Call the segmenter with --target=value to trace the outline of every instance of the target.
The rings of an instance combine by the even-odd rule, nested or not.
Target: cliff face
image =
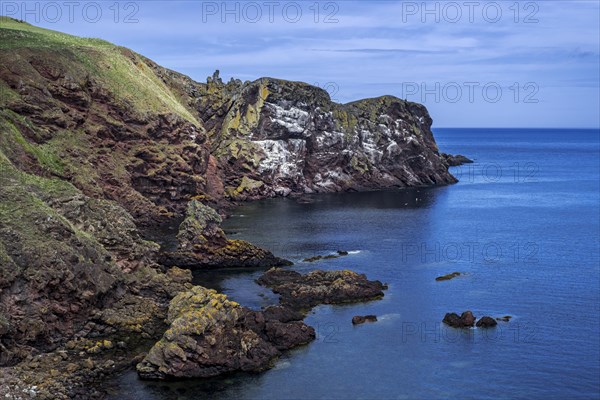
[[[242,200],[293,194],[417,186],[455,183],[455,178],[448,173],[447,164],[440,155],[431,131],[432,120],[424,106],[389,96],[342,104],[333,103],[325,90],[304,83],[265,78],[252,82],[231,81],[224,85],[216,74],[205,84],[200,84],[154,65],[155,70],[168,82],[179,86],[190,97],[189,106],[196,110],[208,135],[212,154],[217,162],[218,183],[206,188],[213,195]]]
[[[68,339],[78,338],[59,363],[53,356],[35,365],[77,364],[87,357],[96,357],[103,347],[90,344],[92,340],[123,341],[123,349],[139,348],[139,341],[159,338],[168,300],[189,285],[190,275],[170,265],[238,265],[276,265],[282,260],[245,242],[228,240],[217,226],[199,224],[207,215],[188,215],[188,222],[182,225],[180,252],[159,256],[159,245],[143,239],[145,227],[186,215],[191,200],[215,207],[227,201],[305,193],[453,183],[455,179],[449,174],[430,131],[431,119],[423,106],[388,96],[341,105],[332,102],[325,91],[305,84],[266,78],[251,82],[232,81],[224,85],[216,75],[203,84],[164,68],[130,50],[96,39],[84,39],[38,28],[13,20],[0,17],[0,366],[14,364],[33,354],[60,349]],[[78,387],[71,376],[68,384],[41,367],[25,367],[16,375],[44,385],[51,398],[68,386],[70,395],[76,395]],[[14,380],[0,387],[19,387]],[[85,391],[86,374],[79,386]]]
[[[432,121],[425,107],[389,96],[343,104],[332,103],[326,91],[303,83],[264,78],[257,81],[237,86],[234,96],[227,103],[227,113],[207,132],[213,144],[213,153],[219,162],[226,196],[237,199],[305,193],[428,185],[454,183],[455,179],[448,173],[447,167],[440,157],[430,129]],[[219,83],[208,83],[219,91]]]

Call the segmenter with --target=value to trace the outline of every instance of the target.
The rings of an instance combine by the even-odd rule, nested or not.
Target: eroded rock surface
[[[269,78],[264,78],[238,87],[222,85],[214,90],[232,90],[240,93],[234,100],[225,103],[227,111],[222,121],[207,131],[218,144],[215,156],[220,161],[225,177],[225,194],[231,198],[248,199],[298,193],[331,192],[353,189],[358,190],[387,187],[403,187],[455,183],[456,179],[448,173],[446,163],[439,153],[430,129],[432,121],[425,107],[390,96],[368,99],[342,105],[332,102],[324,90],[306,84]]]

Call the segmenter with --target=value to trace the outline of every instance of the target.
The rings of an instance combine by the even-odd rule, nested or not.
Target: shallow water
[[[114,381],[114,399],[283,399],[292,398],[319,399],[498,398],[600,398],[600,273],[599,152],[598,131],[574,130],[437,130],[435,134],[441,151],[473,157],[477,163],[452,169],[461,182],[449,187],[311,196],[301,201],[290,199],[267,200],[241,206],[223,226],[236,238],[247,239],[295,262],[297,270],[349,268],[390,284],[384,300],[354,305],[316,307],[305,321],[316,328],[318,337],[312,344],[286,354],[272,370],[257,375],[238,374],[214,380],[171,383],[140,382],[132,371]],[[197,282],[220,290],[239,302],[255,309],[277,301],[275,295],[253,283],[260,271],[229,271],[194,274]],[[512,320],[490,330],[453,330],[439,323],[446,312],[469,310],[477,316],[514,316]],[[347,257],[304,264],[302,258],[331,253],[339,249],[352,251]],[[355,315],[377,314],[379,322],[353,327],[350,319]],[[457,271],[465,274],[450,281],[436,282],[435,277]]]

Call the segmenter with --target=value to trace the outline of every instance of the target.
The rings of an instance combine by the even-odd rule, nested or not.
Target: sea
[[[600,163],[599,130],[566,129],[434,129],[434,134],[441,152],[466,155],[475,162],[450,169],[460,182],[444,187],[387,190],[374,192],[309,195],[300,199],[280,198],[242,204],[223,225],[231,238],[248,240],[294,262],[300,273],[316,269],[350,269],[389,284],[383,300],[340,306],[316,306],[304,321],[316,329],[317,340],[283,355],[271,370],[256,374],[234,374],[215,379],[174,382],[144,382],[131,370],[109,382],[110,399],[310,399],[599,399],[600,395]],[[194,272],[195,283],[218,289],[240,304],[257,309],[277,302],[277,296],[253,282],[262,272],[254,270]],[[471,310],[476,316],[513,317],[491,329],[453,329],[441,323],[445,313]],[[349,251],[348,256],[311,263],[302,261],[309,256],[333,254],[339,250]],[[352,326],[353,315],[376,314],[378,322]],[[452,280],[438,281],[434,278],[454,272],[462,273]]]

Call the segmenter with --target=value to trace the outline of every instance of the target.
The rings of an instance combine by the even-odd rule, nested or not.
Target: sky
[[[202,82],[218,68],[224,81],[233,78],[252,80],[267,76],[310,83],[326,89],[333,100],[341,103],[388,94],[425,104],[434,120],[434,127],[497,127],[596,128],[600,126],[600,4],[599,0],[541,1],[327,1],[152,1],[2,1],[0,5],[0,14],[22,19],[32,24],[81,36],[102,38],[134,50],[169,68],[186,74]]]

